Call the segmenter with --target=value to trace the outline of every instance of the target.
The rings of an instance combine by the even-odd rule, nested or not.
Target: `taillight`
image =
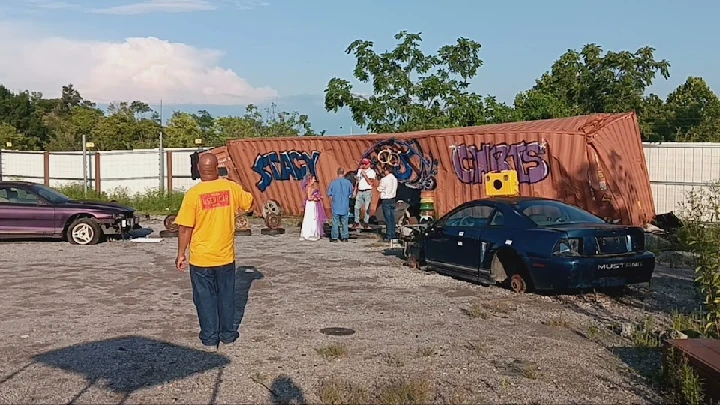
[[[558,240],[555,245],[553,251],[553,255],[558,256],[580,256],[581,242],[582,242],[580,238],[566,238]]]

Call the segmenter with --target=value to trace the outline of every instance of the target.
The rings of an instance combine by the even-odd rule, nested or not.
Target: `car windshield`
[[[32,187],[33,191],[34,191],[42,197],[47,200],[51,202],[56,204],[71,201],[71,199],[63,194],[51,188],[41,185],[37,185]]]
[[[596,224],[606,222],[592,214],[577,207],[556,201],[540,200],[522,201],[516,205],[517,209],[539,226],[551,226],[561,224],[580,224],[587,223]]]

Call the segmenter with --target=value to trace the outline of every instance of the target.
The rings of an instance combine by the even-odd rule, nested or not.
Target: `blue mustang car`
[[[500,283],[519,293],[546,290],[567,290],[622,286],[650,281],[655,267],[655,255],[645,250],[645,238],[642,228],[608,223],[592,214],[579,208],[555,200],[531,197],[501,197],[476,200],[462,204],[417,233],[416,241],[407,249],[409,265],[416,268],[426,265],[439,272],[489,285]]]

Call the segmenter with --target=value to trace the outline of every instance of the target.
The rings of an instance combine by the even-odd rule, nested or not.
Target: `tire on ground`
[[[68,227],[66,237],[69,242],[74,245],[93,245],[98,244],[103,236],[102,230],[100,226],[94,218],[83,217],[76,220]]]
[[[173,232],[166,230],[162,230],[159,232],[159,236],[162,238],[169,238],[178,237],[178,232]]]

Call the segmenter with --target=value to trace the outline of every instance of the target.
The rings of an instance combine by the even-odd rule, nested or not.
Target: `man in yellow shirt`
[[[201,182],[189,189],[184,198],[175,222],[179,227],[176,267],[180,271],[184,271],[189,264],[194,303],[197,311],[201,331],[199,337],[203,345],[213,351],[218,349],[220,342],[231,345],[240,335],[233,325],[235,312],[235,218],[236,212],[250,210],[253,200],[252,195],[235,182],[219,177],[218,160],[214,154],[207,153],[200,156],[198,166]],[[189,261],[185,254],[189,246]]]

